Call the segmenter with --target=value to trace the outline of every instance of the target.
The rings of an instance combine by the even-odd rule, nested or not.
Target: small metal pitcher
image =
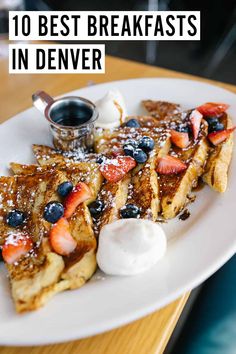
[[[79,150],[84,151],[90,151],[93,145],[94,139],[94,124],[98,117],[98,113],[94,104],[85,98],[74,96],[65,97],[55,100],[44,91],[38,91],[32,95],[33,104],[45,117],[48,120],[53,137],[54,146],[58,149],[65,151]]]

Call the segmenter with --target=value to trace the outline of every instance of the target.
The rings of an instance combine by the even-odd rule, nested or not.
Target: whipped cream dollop
[[[112,275],[133,275],[144,272],[154,265],[159,260],[164,256],[167,246],[167,242],[165,234],[162,228],[158,224],[148,220],[140,219],[120,219],[103,227],[100,233],[98,250],[97,255],[97,264],[104,273]]]
[[[96,122],[96,126],[104,128],[113,128],[119,126],[120,124],[124,119],[127,115],[126,107],[123,96],[122,95],[119,90],[114,89],[107,92],[107,93],[104,97],[99,100],[95,102],[95,104],[99,114],[98,119]]]

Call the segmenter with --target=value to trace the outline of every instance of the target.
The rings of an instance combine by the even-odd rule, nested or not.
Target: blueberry
[[[63,216],[64,212],[64,208],[62,204],[56,201],[51,201],[53,202],[49,202],[45,207],[43,216],[45,220],[51,223],[55,223]]]
[[[0,248],[0,262],[4,261],[3,260],[2,254],[2,250]]]
[[[219,122],[218,117],[205,117],[205,119],[208,123],[209,125],[218,123]]]
[[[25,219],[25,217],[24,213],[18,210],[14,210],[10,212],[9,212],[6,220],[8,225],[12,227],[16,227],[22,225]]]
[[[220,131],[224,130],[224,125],[222,123],[219,122],[210,124],[209,125],[208,129],[209,133],[213,132]]]
[[[57,191],[60,196],[65,197],[73,190],[73,186],[72,182],[68,181],[64,181],[66,182],[61,183],[58,187]]]
[[[133,157],[138,163],[143,163],[147,161],[148,157],[147,155],[142,149],[138,148],[134,150]]]
[[[123,147],[123,148],[125,155],[133,157],[134,150],[135,150],[134,146],[133,146],[129,144],[125,144]]]
[[[139,147],[138,146],[138,142],[136,140],[132,139],[128,139],[125,141],[125,145],[131,145],[135,148]]]
[[[138,146],[141,149],[147,152],[151,151],[152,150],[153,150],[155,144],[153,139],[147,136],[143,136],[140,140]]]
[[[101,164],[105,161],[106,157],[103,155],[101,155],[96,158],[96,163]]]
[[[140,123],[135,119],[134,118],[130,119],[130,120],[126,122],[125,126],[132,128],[138,128],[140,127]]]
[[[91,212],[92,217],[96,218],[99,217],[102,212],[104,208],[104,204],[101,200],[97,200],[93,202],[89,205],[90,214]]]
[[[181,126],[178,126],[174,129],[178,132],[190,133],[189,132],[189,127],[187,126],[179,125]]]
[[[135,206],[137,205],[132,204],[128,204],[126,205],[120,209],[120,214],[122,218],[136,218],[140,215],[140,211],[139,207]]]

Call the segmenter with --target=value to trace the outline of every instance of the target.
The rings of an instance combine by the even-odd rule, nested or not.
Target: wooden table
[[[188,298],[189,294],[184,294],[181,298],[162,309],[142,319],[120,328],[103,334],[81,340],[70,342],[63,344],[40,347],[17,348],[9,347],[0,347],[0,354],[49,354],[53,353],[60,354],[67,353],[74,354],[78,353],[85,354],[158,354],[163,352],[173,331]],[[111,57],[106,57],[106,74],[92,75],[79,75],[61,74],[45,75],[41,74],[35,75],[8,75],[8,61],[0,60],[0,122],[31,106],[31,96],[34,91],[42,89],[54,96],[88,85],[90,81],[97,83],[116,80],[140,77],[168,77],[197,79],[196,77],[134,62]],[[215,82],[213,83],[236,92],[236,87],[226,84]],[[199,79],[203,82],[209,80]]]

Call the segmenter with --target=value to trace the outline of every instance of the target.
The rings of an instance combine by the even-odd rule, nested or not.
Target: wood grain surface
[[[138,354],[158,354],[163,352],[188,298],[189,294],[184,294],[182,297],[164,308],[152,314],[130,324],[103,334],[81,340],[66,343],[62,344],[39,347],[24,347],[20,348],[12,347],[0,347],[0,354],[67,354]],[[27,108],[31,107],[31,96],[33,92],[39,89],[45,90],[53,96],[60,95],[69,91],[83,87],[93,83],[100,83],[110,81],[142,77],[167,77],[191,79],[210,82],[207,80],[172,71],[112,57],[106,57],[106,74],[86,75],[55,74],[47,75],[41,74],[33,75],[17,74],[8,74],[8,64],[6,60],[0,60],[0,123],[14,115]],[[214,84],[236,92],[236,87],[218,82],[214,82]]]

